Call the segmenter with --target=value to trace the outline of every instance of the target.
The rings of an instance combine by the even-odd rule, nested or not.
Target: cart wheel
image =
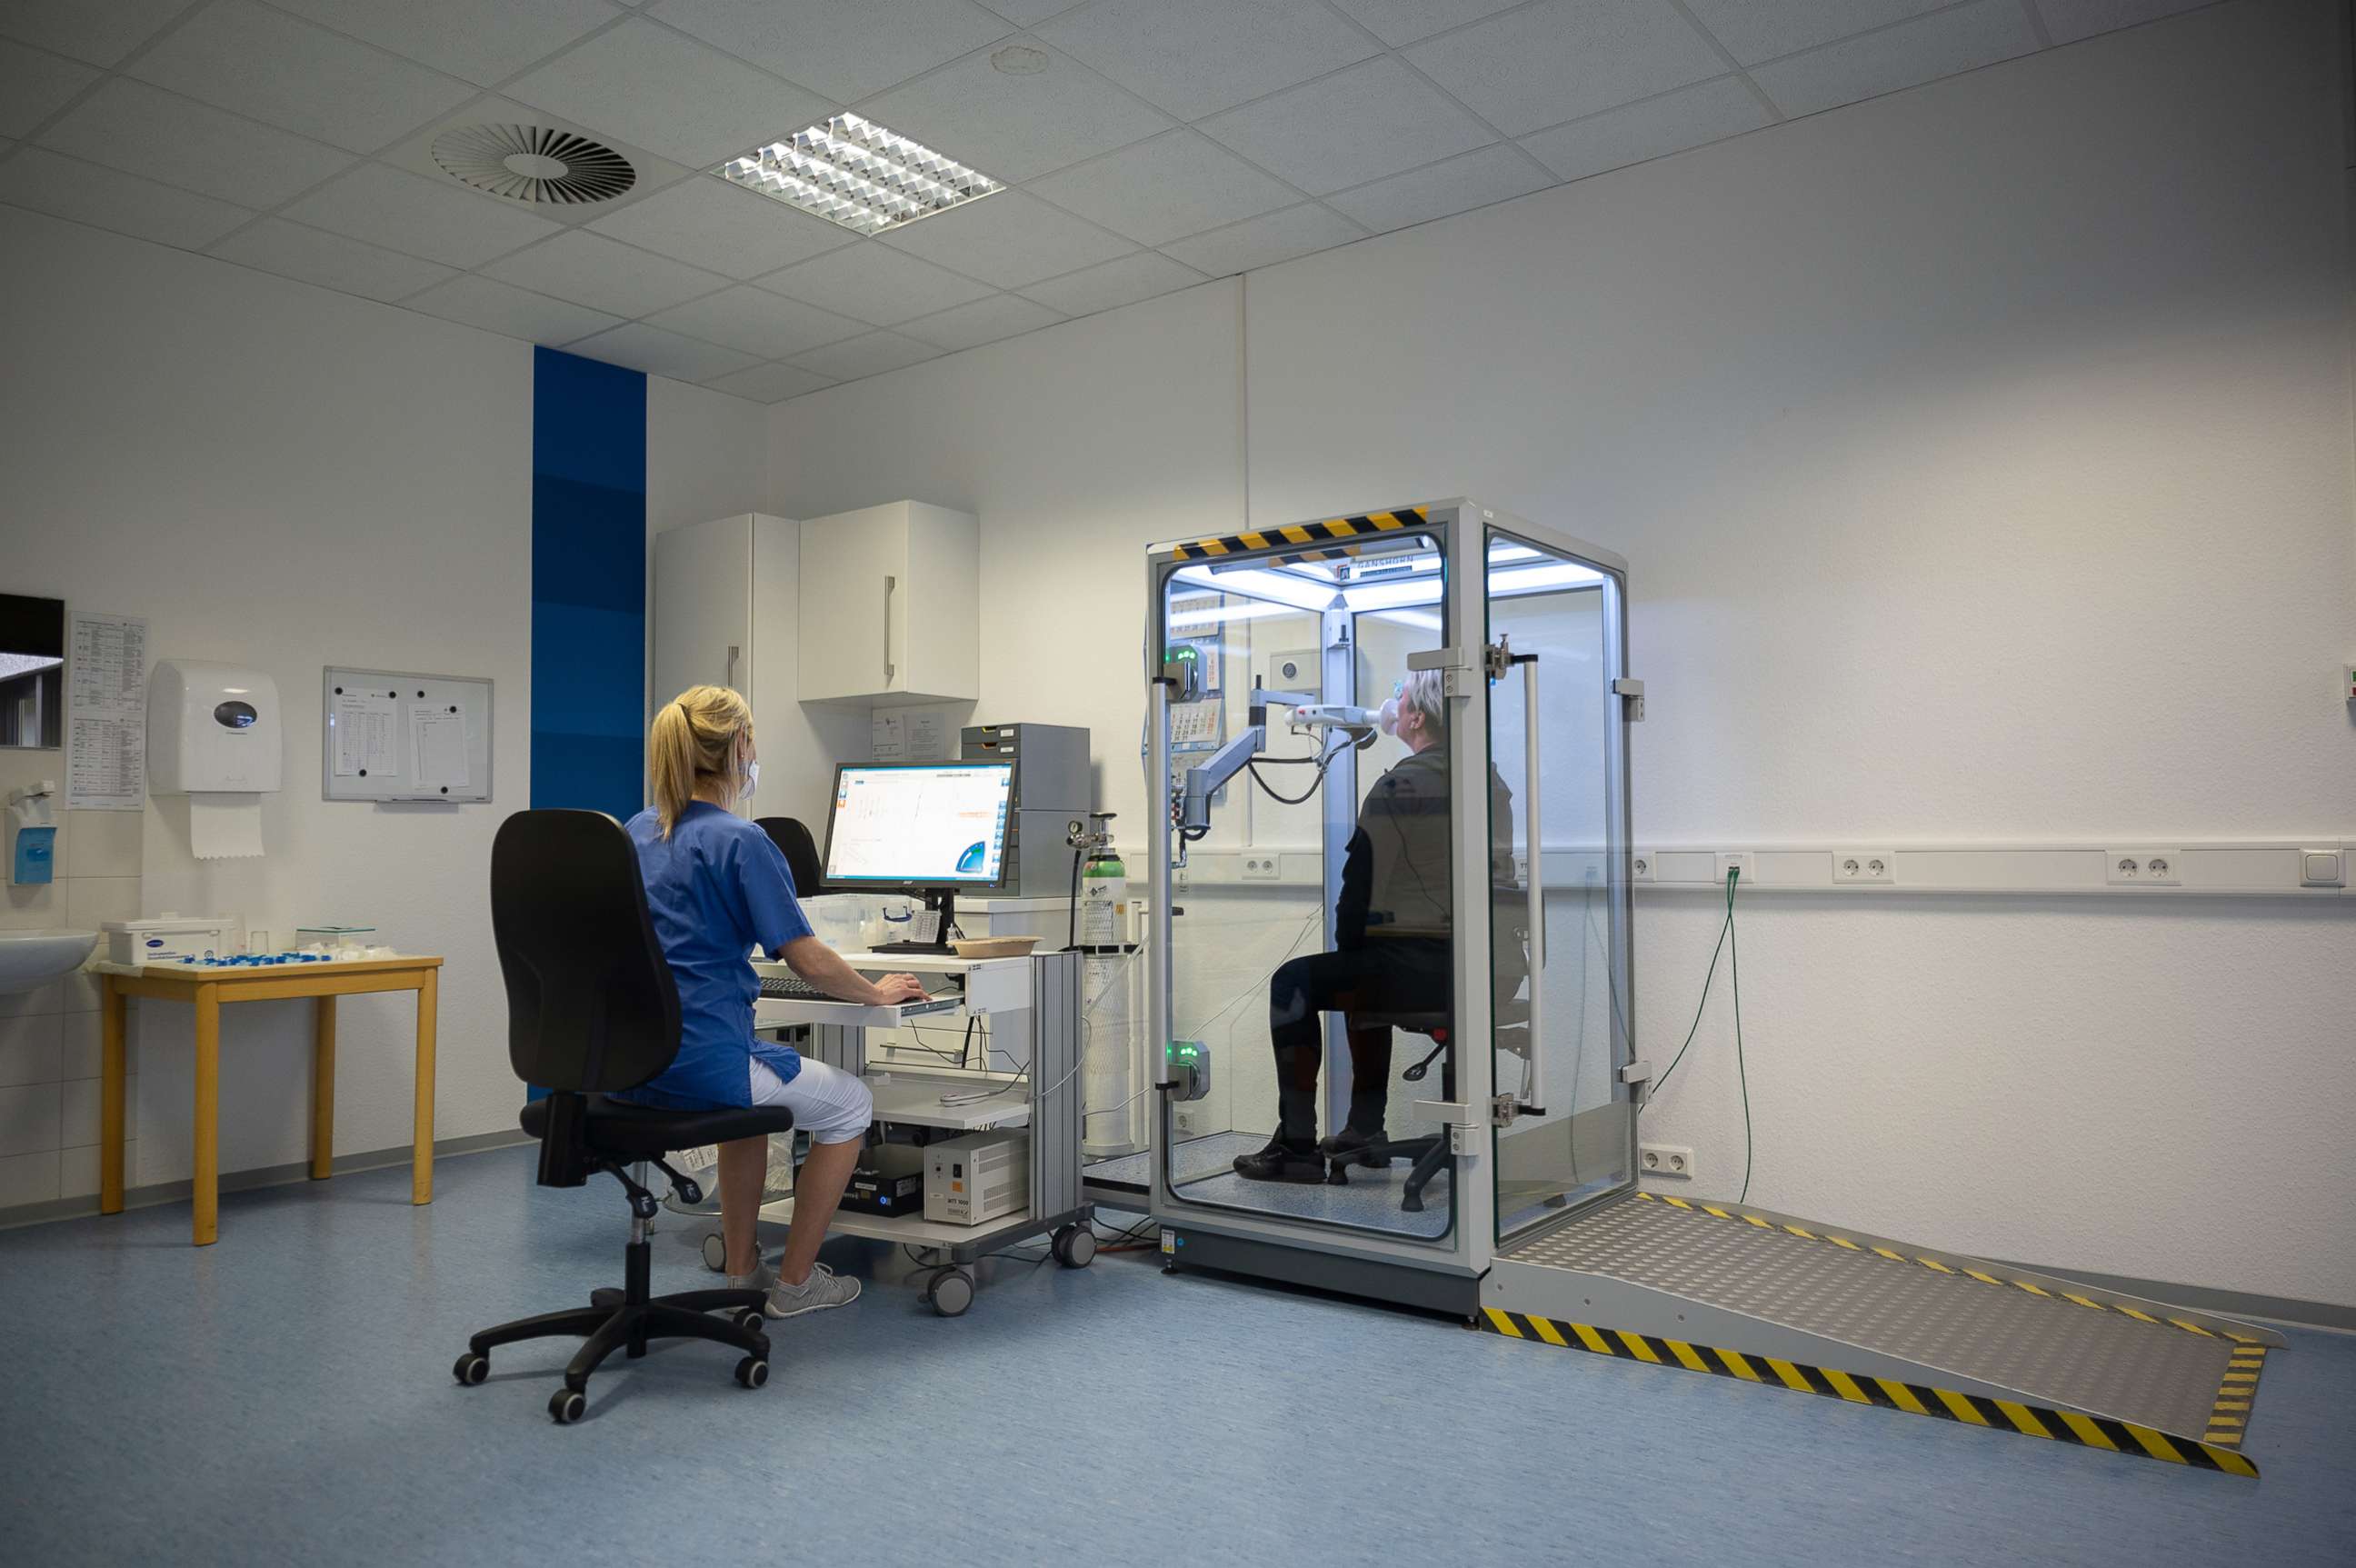
[[[585,1411],[585,1396],[579,1391],[562,1387],[552,1395],[548,1408],[552,1417],[557,1424],[569,1424],[578,1421]]]
[[[934,1275],[927,1295],[937,1316],[951,1317],[961,1316],[969,1308],[975,1294],[975,1283],[972,1276],[960,1268],[952,1267]]]
[[[1084,1225],[1065,1226],[1055,1232],[1050,1249],[1057,1262],[1066,1268],[1082,1269],[1090,1265],[1097,1252],[1097,1245],[1091,1230]]]
[[[719,1231],[715,1230],[707,1234],[701,1244],[701,1256],[706,1267],[712,1273],[723,1273],[726,1259],[724,1240]]]

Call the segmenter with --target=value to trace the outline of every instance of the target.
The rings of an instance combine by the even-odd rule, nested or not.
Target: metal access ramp
[[[1914,1413],[2254,1477],[2257,1468],[2240,1452],[2267,1349],[2286,1343],[2271,1330],[2060,1279],[1751,1208],[1636,1192],[1618,1197],[1498,1254],[1483,1286],[1483,1326],[1508,1337],[1773,1385]]]

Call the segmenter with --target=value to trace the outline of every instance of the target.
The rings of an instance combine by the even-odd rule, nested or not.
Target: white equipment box
[[[991,1131],[970,1133],[927,1145],[924,1195],[924,1217],[926,1221],[972,1226],[1021,1211],[1028,1203],[1029,1135],[1021,1132]]]

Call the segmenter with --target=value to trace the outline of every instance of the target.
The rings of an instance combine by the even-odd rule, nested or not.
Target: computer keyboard
[[[759,978],[759,996],[766,1000],[834,1002],[841,1001],[798,977],[765,975]],[[904,1015],[924,1015],[954,1009],[960,999],[953,994],[925,999],[898,1004],[898,1011]]]

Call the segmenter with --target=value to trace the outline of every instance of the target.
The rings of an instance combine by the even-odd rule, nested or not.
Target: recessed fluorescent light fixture
[[[720,177],[866,235],[884,232],[1003,189],[1001,183],[883,127],[847,113],[731,161],[710,172]]]

